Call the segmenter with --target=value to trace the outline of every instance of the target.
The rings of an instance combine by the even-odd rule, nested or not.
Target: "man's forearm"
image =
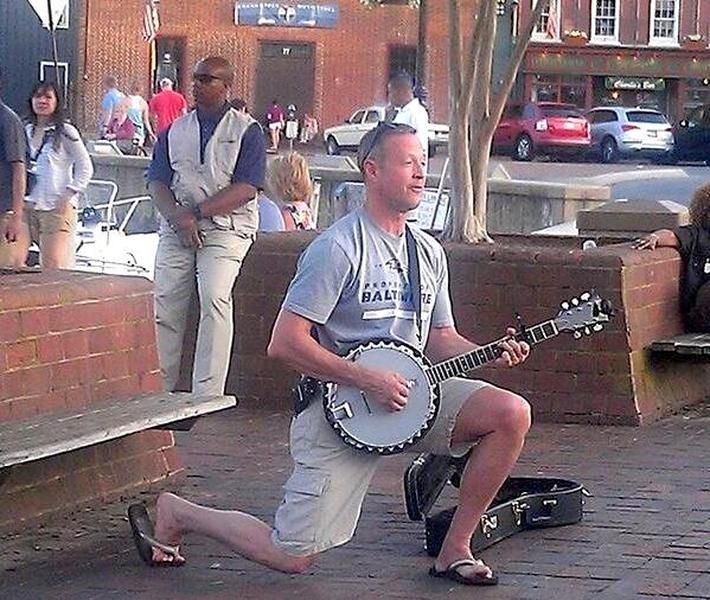
[[[12,180],[13,184],[12,205],[12,210],[17,214],[21,214],[23,209],[26,190],[26,171],[24,163],[20,162],[14,162],[12,165]]]
[[[200,210],[203,217],[210,217],[216,215],[225,215],[230,213],[252,200],[256,197],[257,191],[255,187],[249,184],[243,183],[234,183],[221,190],[209,198],[200,203]]]
[[[464,337],[451,328],[432,328],[430,332],[429,338],[426,349],[426,354],[431,361],[438,362],[474,350],[480,346]]]
[[[167,220],[171,221],[175,214],[178,205],[174,195],[168,186],[161,182],[157,181],[151,181],[148,185],[148,189],[151,197],[160,214]]]

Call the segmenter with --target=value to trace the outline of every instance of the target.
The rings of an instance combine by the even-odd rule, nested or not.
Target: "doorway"
[[[252,113],[257,120],[262,121],[272,101],[276,98],[285,112],[289,104],[295,104],[299,118],[306,112],[313,114],[314,106],[315,65],[314,54],[314,45],[310,43],[272,42],[260,42],[257,74],[255,102]]]
[[[182,78],[184,70],[185,42],[184,38],[158,37],[155,42],[155,54],[151,66],[152,73],[151,82],[153,92],[159,91],[159,81],[163,78],[168,78],[172,80],[176,91],[180,91],[185,94],[183,87],[189,84],[189,82],[184,82]]]
[[[394,75],[403,72],[408,73],[413,79],[416,72],[416,46],[389,46],[388,74],[388,80]]]

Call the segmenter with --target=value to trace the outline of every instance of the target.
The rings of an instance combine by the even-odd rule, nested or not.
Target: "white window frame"
[[[675,9],[674,14],[674,33],[673,37],[654,37],[655,14],[657,5],[659,0],[650,0],[649,27],[649,45],[656,46],[679,46],[679,20],[681,5],[680,0],[673,0]]]
[[[546,30],[542,31],[538,29],[538,23],[536,23],[531,37],[531,41],[552,42],[561,40],[561,0],[550,0],[549,8],[554,10],[557,22],[556,33],[555,37],[549,37]],[[540,0],[531,0],[531,10],[535,9],[539,1]]]
[[[593,0],[591,7],[591,23],[590,42],[600,44],[619,44],[620,15],[621,9],[621,0],[613,0],[615,4],[615,11],[614,34],[613,36],[600,35],[596,34],[597,12],[598,3],[603,0]]]
[[[56,23],[54,23],[55,30],[64,29],[68,29],[70,21],[70,1],[68,1],[64,8],[62,13]],[[49,29],[48,24],[43,28]]]

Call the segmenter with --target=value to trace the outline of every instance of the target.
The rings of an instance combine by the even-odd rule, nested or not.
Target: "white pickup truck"
[[[337,155],[343,150],[357,150],[361,140],[365,133],[376,126],[379,122],[384,120],[385,106],[371,106],[357,110],[343,124],[330,127],[324,130],[324,140],[327,153],[331,155]],[[444,147],[448,145],[449,126],[444,124],[429,123],[429,157],[433,156],[440,147]]]

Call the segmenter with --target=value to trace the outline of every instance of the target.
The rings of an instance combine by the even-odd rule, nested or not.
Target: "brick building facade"
[[[413,71],[417,34],[417,13],[403,5],[371,10],[362,7],[358,0],[326,0],[304,5],[331,8],[336,12],[324,26],[287,24],[288,15],[277,25],[235,24],[235,5],[274,6],[271,2],[236,2],[232,0],[211,0],[207,2],[187,2],[183,0],[161,0],[159,4],[160,26],[154,58],[150,46],[141,39],[144,0],[123,0],[119,11],[114,0],[92,0],[87,7],[83,114],[78,117],[88,125],[94,123],[101,92],[101,80],[108,72],[115,74],[124,88],[132,80],[140,80],[145,90],[155,78],[155,64],[159,73],[176,76],[183,91],[189,92],[191,68],[199,58],[212,54],[224,55],[235,64],[237,76],[232,95],[244,98],[255,115],[262,115],[272,97],[277,97],[283,106],[294,101],[302,111],[312,110],[322,125],[332,125],[349,116],[356,107],[385,102],[385,88],[390,70],[405,67]],[[447,87],[448,83],[446,25],[446,10],[430,10],[428,31],[427,78],[434,118],[446,120],[448,113]],[[165,53],[170,53],[173,65],[162,64]]]
[[[357,0],[315,0],[311,2],[268,2],[159,0],[160,30],[154,46],[141,39],[144,0],[124,0],[119,11],[112,0],[86,1],[80,44],[84,52],[78,120],[92,130],[101,93],[101,79],[108,73],[116,74],[122,87],[137,79],[147,91],[161,75],[172,76],[189,97],[190,73],[195,61],[209,54],[221,54],[233,61],[238,75],[233,94],[244,98],[255,115],[262,115],[273,96],[283,104],[296,103],[301,113],[312,110],[323,127],[339,123],[358,107],[385,102],[385,84],[391,71],[403,67],[413,72],[417,38],[417,12],[401,5],[368,10]],[[585,108],[607,103],[654,106],[677,119],[695,105],[710,101],[710,0],[554,0],[538,25],[521,70],[521,89],[526,99],[568,101]],[[425,71],[433,119],[446,121],[448,113],[447,9],[444,2],[429,1]],[[524,26],[536,0],[519,0],[517,19],[499,20],[499,27]],[[474,0],[462,2],[463,16]],[[469,27],[470,19],[464,19],[462,27]],[[570,38],[569,31],[583,34]]]
[[[710,3],[706,0],[552,0],[551,6],[538,24],[522,68],[526,98],[570,102],[584,108],[606,104],[640,105],[656,108],[677,119],[693,107],[703,103],[710,103]],[[537,0],[522,0],[520,4],[522,22]]]

